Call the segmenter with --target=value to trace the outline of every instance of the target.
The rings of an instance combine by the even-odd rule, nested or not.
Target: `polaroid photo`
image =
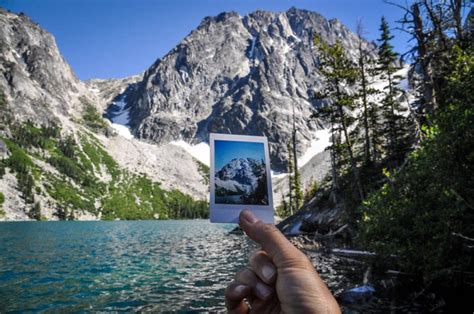
[[[266,137],[220,134],[210,133],[210,140],[211,161],[210,168],[210,222],[233,223],[238,223],[240,213],[244,208],[252,211],[263,221],[267,223],[274,223],[274,215],[271,178],[268,142]]]

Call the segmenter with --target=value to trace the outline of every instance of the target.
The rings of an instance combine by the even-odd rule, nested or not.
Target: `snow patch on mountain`
[[[323,129],[315,132],[315,137],[310,143],[309,147],[303,155],[298,158],[298,167],[301,167],[308,163],[314,156],[324,151],[327,147],[331,145],[330,136],[330,129]]]
[[[193,145],[186,142],[182,140],[177,140],[179,141],[171,141],[170,144],[177,146],[182,148],[187,152],[193,157],[199,161],[207,166],[210,166],[210,147],[208,143],[203,142]]]
[[[230,191],[235,193],[244,192],[248,193],[250,189],[248,185],[243,185],[234,180],[223,180],[217,177],[215,179],[215,183],[216,187],[218,187],[227,190],[225,191]]]
[[[111,124],[112,128],[117,131],[119,135],[124,137],[127,139],[131,139],[134,137],[130,130],[129,124],[130,120],[129,110],[126,106],[125,98],[126,96],[124,95],[116,101],[113,101],[112,104],[110,111],[109,109],[108,117],[112,123]]]

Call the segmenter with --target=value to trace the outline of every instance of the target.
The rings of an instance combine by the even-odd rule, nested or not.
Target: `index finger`
[[[270,257],[277,268],[280,268],[295,263],[300,264],[302,260],[307,260],[302,258],[303,254],[295,247],[286,238],[274,225],[266,224],[261,221],[249,210],[243,210],[240,214],[240,226],[250,238],[260,244]]]

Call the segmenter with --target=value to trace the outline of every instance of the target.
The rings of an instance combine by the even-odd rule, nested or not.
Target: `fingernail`
[[[241,217],[251,224],[253,224],[259,221],[258,217],[252,212],[249,210],[243,210],[241,213]]]
[[[261,299],[265,300],[269,298],[272,293],[272,291],[270,288],[263,284],[259,282],[258,282],[255,287],[256,288],[256,292],[259,296]]]
[[[271,281],[276,272],[275,268],[272,266],[268,265],[264,265],[262,268],[262,274],[265,279],[269,282]]]
[[[248,286],[243,285],[239,285],[234,288],[234,292],[238,295],[242,295],[244,291],[247,287]]]

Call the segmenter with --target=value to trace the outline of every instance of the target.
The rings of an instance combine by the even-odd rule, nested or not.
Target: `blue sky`
[[[227,141],[219,140],[215,140],[215,171],[218,171],[230,161],[235,158],[245,158],[249,157],[255,159],[265,159],[264,150],[264,144],[256,142]]]
[[[403,11],[380,0],[301,0],[297,1],[281,0],[68,0],[0,0],[0,6],[15,12],[23,12],[54,35],[61,52],[80,79],[101,78],[117,78],[137,74],[147,69],[157,58],[161,58],[197,26],[205,16],[213,16],[225,11],[236,11],[243,15],[259,9],[271,11],[285,11],[293,6],[318,12],[328,18],[337,18],[350,28],[355,29],[357,19],[361,18],[366,29],[366,39],[375,40],[378,36],[378,29],[381,16],[385,14],[393,29],[398,25],[394,22],[402,16]],[[393,33],[396,37],[393,43],[399,52],[405,52],[408,46],[406,34],[394,29]],[[404,4],[406,0],[392,0]]]

